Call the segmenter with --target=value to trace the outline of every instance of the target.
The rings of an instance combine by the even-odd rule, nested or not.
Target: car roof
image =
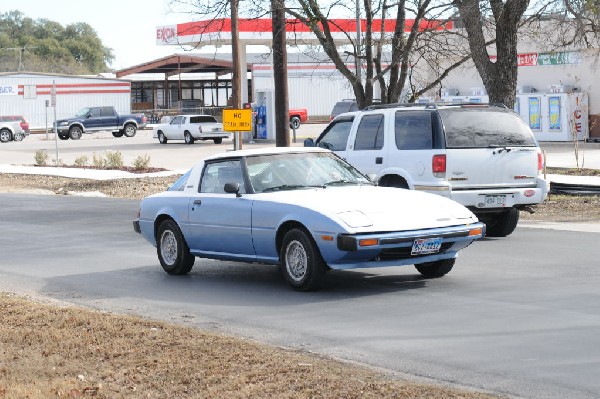
[[[375,111],[379,111],[389,109],[406,111],[411,110],[426,110],[430,111],[443,110],[450,110],[454,109],[459,110],[491,110],[501,112],[513,112],[512,110],[501,104],[475,103],[452,103],[448,104],[430,103],[392,103],[390,104],[378,104],[369,106],[361,110],[345,112],[338,115],[336,118],[358,115],[366,112]]]
[[[215,154],[204,159],[206,161],[224,158],[239,157],[262,155],[273,155],[291,153],[319,153],[330,152],[329,150],[318,147],[265,147],[265,148],[231,151]]]

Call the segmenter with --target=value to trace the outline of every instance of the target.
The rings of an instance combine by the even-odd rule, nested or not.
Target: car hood
[[[467,208],[456,202],[438,195],[415,191],[396,188],[378,187],[365,185],[360,187],[354,186],[320,188],[312,189],[288,191],[268,194],[268,196],[278,196],[277,201],[313,210],[326,215],[351,231],[357,232],[366,231],[394,231],[422,229],[451,226],[476,222],[477,218]]]

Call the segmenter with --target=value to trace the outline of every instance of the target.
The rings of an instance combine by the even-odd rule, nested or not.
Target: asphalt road
[[[598,245],[600,234],[520,227],[506,239],[487,239],[463,250],[452,273],[437,280],[422,280],[412,267],[330,272],[325,289],[312,293],[300,293],[290,290],[274,266],[198,260],[190,275],[179,277],[167,276],[160,267],[154,249],[131,229],[138,202],[118,199],[0,194],[0,229],[1,233],[0,289],[51,298],[110,311],[130,313],[243,336],[278,345],[302,349],[382,367],[399,373],[529,398],[600,398],[600,271],[598,267]]]

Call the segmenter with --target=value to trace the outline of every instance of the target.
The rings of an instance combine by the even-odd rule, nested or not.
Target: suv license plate
[[[437,238],[415,239],[412,248],[411,255],[420,255],[425,254],[436,253],[440,250],[442,242],[442,238],[439,237]]]
[[[505,207],[506,205],[506,195],[487,195],[486,194],[485,199],[484,207],[489,208],[501,207]]]

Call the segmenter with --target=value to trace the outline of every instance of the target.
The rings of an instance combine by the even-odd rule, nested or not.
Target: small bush
[[[93,166],[98,168],[102,168],[106,166],[106,161],[103,157],[102,155],[97,156],[95,152],[94,151],[92,162],[93,162]]]
[[[147,154],[143,155],[141,155],[136,158],[133,162],[133,167],[134,165],[135,170],[143,170],[148,168],[150,161],[150,156]]]
[[[106,166],[107,166],[112,169],[117,169],[123,167],[124,163],[122,153],[119,151],[105,151],[106,162]]]
[[[74,161],[75,166],[82,168],[87,166],[88,162],[88,157],[85,155],[80,155],[82,156],[78,156]]]
[[[46,166],[48,162],[49,157],[48,153],[44,150],[37,150],[35,154],[35,161],[36,165],[41,166]]]

